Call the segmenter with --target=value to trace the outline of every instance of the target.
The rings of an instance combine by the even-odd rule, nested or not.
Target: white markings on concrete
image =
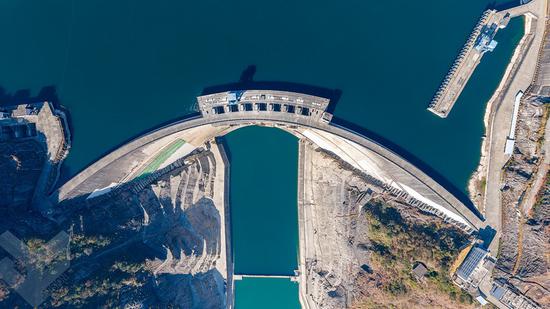
[[[302,132],[302,134],[320,147],[333,153],[356,168],[381,180],[389,183],[391,180],[376,163],[376,162],[369,157],[362,151],[363,147],[353,142],[346,140],[335,135],[312,129],[307,129]]]
[[[519,91],[516,95],[514,102],[514,107],[512,117],[511,125],[509,134],[506,141],[505,149],[505,153],[506,155],[510,155],[513,153],[515,141],[515,135],[517,119],[520,104],[522,96],[523,96],[523,91]]]
[[[460,216],[440,205],[425,197],[413,189],[409,187],[402,183],[398,183],[398,185],[402,187],[409,195],[422,202],[442,212],[447,216],[452,219],[458,222],[465,224],[466,226],[470,226],[471,224],[469,223]]]
[[[86,199],[90,199],[95,197],[100,196],[109,192],[115,187],[119,184],[115,182],[114,182],[109,185],[109,186],[102,188],[94,190]]]
[[[369,150],[354,142],[344,139],[332,134],[313,129],[306,129],[301,133],[318,146],[332,152],[351,165],[360,170],[400,190],[403,190],[411,196],[420,201],[440,211],[450,218],[467,226],[471,226],[465,219],[451,211],[445,207],[427,198],[412,188],[400,182],[394,181],[376,162],[370,154]]]

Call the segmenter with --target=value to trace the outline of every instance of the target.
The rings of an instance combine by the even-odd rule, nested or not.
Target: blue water
[[[282,80],[340,89],[342,96],[336,107],[336,115],[365,128],[398,145],[439,174],[460,191],[465,192],[467,180],[479,161],[483,111],[487,100],[496,86],[512,51],[512,45],[523,30],[517,21],[499,35],[499,47],[484,60],[448,119],[439,119],[425,110],[426,106],[481,13],[490,0],[358,1],[337,2],[326,0],[293,1],[209,0],[192,2],[168,0],[159,3],[147,1],[5,0],[0,2],[0,32],[3,42],[0,52],[0,85],[8,95],[27,88],[30,96],[37,95],[42,87],[53,86],[61,103],[71,110],[74,142],[63,172],[66,179],[124,141],[156,125],[190,113],[194,108],[195,98],[204,87],[238,81],[242,69],[252,64],[257,66],[256,80]]]
[[[325,0],[283,1],[220,0],[188,1],[167,0],[159,2],[131,0],[114,1],[102,0],[0,0],[0,69],[0,103],[30,101],[43,87],[50,86],[43,97],[54,97],[71,111],[73,146],[64,166],[62,179],[66,179],[125,141],[157,125],[188,114],[195,109],[195,98],[204,87],[237,81],[243,69],[250,65],[257,66],[256,80],[273,80],[297,82],[341,90],[342,94],[334,114],[359,126],[408,157],[458,195],[465,195],[467,180],[479,161],[485,106],[501,77],[523,30],[522,19],[513,19],[508,28],[496,35],[499,45],[494,52],[486,55],[447,119],[440,119],[425,110],[432,96],[489,0],[362,1],[352,0],[343,2]],[[236,131],[232,165],[248,176],[242,156],[257,164],[249,177],[256,182],[249,188],[252,199],[245,203],[238,203],[231,211],[248,213],[233,218],[237,271],[288,273],[296,266],[295,180],[291,171],[295,166],[295,143],[287,136],[269,132],[257,139],[244,141],[238,134],[261,135],[243,130]],[[256,243],[246,239],[260,232],[280,234],[284,241],[266,242],[262,259],[248,254],[256,250]],[[253,148],[262,151],[274,151],[289,164],[275,163],[280,169],[270,170],[271,165],[245,152]],[[274,231],[269,231],[267,226],[251,226],[251,221],[261,218],[279,222]],[[269,173],[288,180],[277,186],[261,187]],[[246,298],[246,294],[261,296],[257,289],[242,287],[237,294]],[[280,298],[295,298],[295,294],[277,290]],[[233,198],[244,201],[237,191],[232,190]],[[279,260],[272,257],[275,253],[285,256]],[[272,146],[269,135],[279,142]],[[261,152],[270,159],[273,153]],[[262,147],[251,147],[255,142]]]

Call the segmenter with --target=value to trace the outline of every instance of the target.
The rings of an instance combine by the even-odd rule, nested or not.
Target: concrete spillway
[[[271,90],[260,91],[249,90],[236,95],[230,91],[197,98],[202,114],[193,118],[176,122],[151,132],[124,145],[87,168],[61,187],[52,198],[62,201],[87,196],[95,190],[108,187],[115,183],[124,183],[139,176],[139,171],[155,157],[162,157],[161,151],[178,139],[184,140],[190,145],[189,150],[200,149],[207,141],[243,126],[252,125],[274,126],[284,129],[300,137],[309,139],[326,149],[336,153],[387,186],[389,193],[404,195],[415,206],[439,216],[465,230],[471,232],[483,227],[482,219],[430,177],[408,162],[382,145],[347,128],[339,126],[331,122],[331,115],[325,111],[329,103],[328,99],[296,93]],[[156,175],[155,170],[150,175]]]

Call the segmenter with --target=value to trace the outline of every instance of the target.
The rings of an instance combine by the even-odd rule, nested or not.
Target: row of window
[[[249,111],[263,111],[284,112],[306,116],[311,116],[313,111],[313,113],[318,114],[318,110],[312,110],[306,107],[292,105],[288,104],[270,103],[243,103],[239,104],[235,104],[216,106],[212,108],[212,114],[220,114],[236,112]]]

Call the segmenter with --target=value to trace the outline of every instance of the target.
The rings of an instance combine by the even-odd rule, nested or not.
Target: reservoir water
[[[387,143],[394,144],[431,174],[437,174],[458,193],[465,194],[468,178],[479,162],[484,110],[487,102],[498,83],[523,30],[522,19],[516,19],[497,35],[498,46],[494,52],[486,55],[447,119],[441,119],[424,110],[483,9],[493,0],[357,1],[336,2],[327,0],[283,1],[222,0],[180,1],[37,0],[33,1],[0,0],[0,32],[3,42],[0,54],[0,103],[19,102],[36,95],[47,85],[47,98],[55,91],[58,99],[71,112],[73,146],[63,168],[63,179],[67,179],[121,143],[155,126],[195,111],[195,98],[204,87],[237,81],[243,69],[250,65],[257,66],[256,80],[274,80],[296,82],[342,90],[342,95],[335,109],[336,116],[364,128]],[[276,226],[276,232],[287,239],[268,249],[289,255],[282,260],[248,260],[244,256],[256,249],[238,243],[250,226],[234,224],[237,270],[285,272],[295,269],[297,238],[294,231],[297,224],[295,219]],[[247,175],[248,167],[241,160],[251,150],[275,158],[264,151],[271,148],[270,140],[280,142],[276,152],[289,163],[295,156],[295,144],[282,132],[261,131],[241,129],[228,138],[234,140],[232,167]],[[295,193],[276,187],[253,188],[255,197],[232,211],[245,213],[254,203],[258,210],[272,211],[272,201],[263,201],[257,192],[278,192],[274,204],[295,212]],[[244,280],[237,284],[237,295],[263,295],[262,286],[281,297],[297,298],[290,285],[280,289]],[[280,163],[250,156],[248,160],[257,164],[253,177],[265,183],[261,175],[274,172],[281,177],[291,177],[285,165],[276,171],[271,171],[271,165]],[[257,218],[266,218],[268,213],[260,212]],[[256,138],[245,141],[239,134]]]
[[[367,129],[396,144],[425,163],[459,189],[465,191],[467,179],[479,161],[483,111],[487,100],[497,84],[523,27],[516,22],[498,35],[499,45],[494,53],[487,55],[448,119],[439,119],[425,110],[426,106],[481,13],[492,0],[362,1],[347,1],[343,3],[325,0],[292,1],[210,0],[192,2],[171,0],[155,3],[148,1],[5,0],[0,2],[0,32],[3,42],[0,52],[0,85],[8,95],[27,88],[33,96],[46,86],[54,86],[60,102],[70,110],[73,122],[73,147],[65,165],[65,178],[74,174],[111,149],[141,132],[194,110],[195,97],[207,86],[237,81],[242,70],[252,64],[257,66],[256,80],[282,80],[340,89],[342,96],[336,107],[336,115]],[[23,91],[17,97],[26,97]]]

